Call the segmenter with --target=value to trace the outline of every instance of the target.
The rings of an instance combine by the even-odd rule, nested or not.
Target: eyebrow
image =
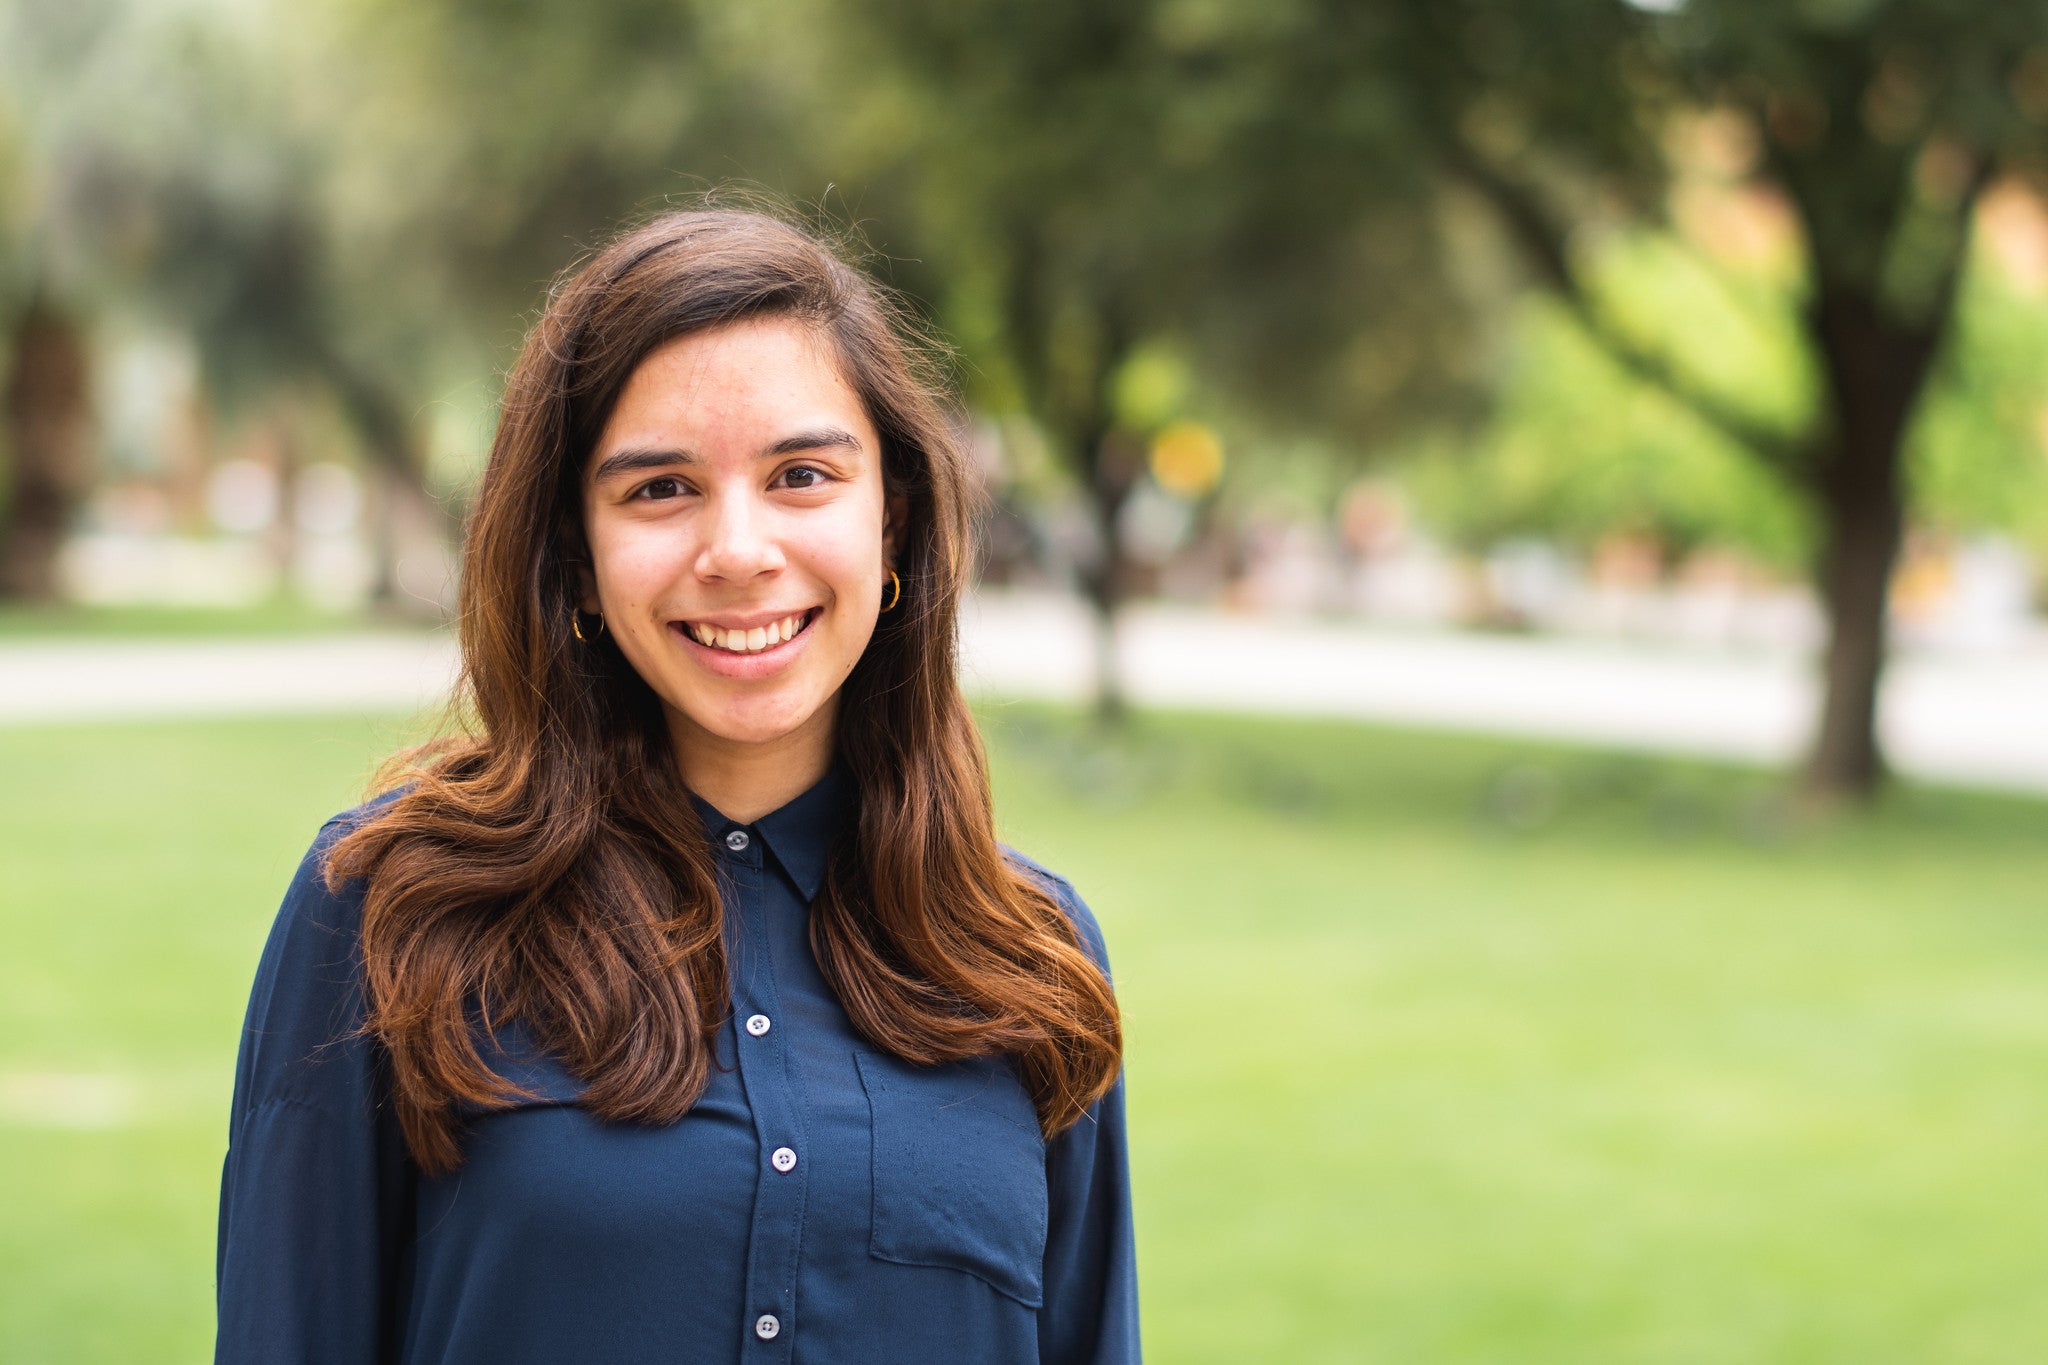
[[[857,452],[861,449],[860,441],[850,433],[835,427],[824,427],[796,434],[776,443],[764,452],[765,456],[771,457],[811,450],[841,448]]]
[[[592,475],[593,482],[601,483],[630,474],[649,470],[696,463],[698,458],[689,451],[672,448],[646,448],[630,447],[608,454],[598,465]],[[838,448],[859,452],[862,443],[850,433],[837,427],[825,427],[798,433],[780,440],[762,452],[760,458],[772,458],[805,451]]]
[[[697,458],[687,451],[663,448],[626,448],[609,454],[599,463],[592,476],[593,482],[600,483],[628,474],[651,469],[694,463]]]

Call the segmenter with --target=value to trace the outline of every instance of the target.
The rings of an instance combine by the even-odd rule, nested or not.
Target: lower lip
[[[771,675],[790,664],[806,646],[822,612],[821,608],[812,611],[802,629],[792,638],[757,652],[742,654],[702,644],[680,623],[672,623],[669,628],[687,647],[700,664],[709,671],[722,677],[742,680],[757,679]]]

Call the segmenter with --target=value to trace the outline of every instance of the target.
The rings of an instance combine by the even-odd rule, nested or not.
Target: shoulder
[[[324,843],[329,846],[348,834],[378,818],[413,787],[409,782],[371,798],[354,807],[330,817],[322,826],[313,846],[318,850]]]
[[[326,878],[327,864],[336,846],[350,834],[378,818],[402,793],[394,789],[331,817],[321,825],[303,855],[279,911],[276,932],[302,927],[333,932],[353,929],[359,913],[363,887],[349,883],[330,891]]]
[[[328,862],[336,846],[346,837],[378,817],[400,794],[393,790],[329,818],[319,828],[302,857],[279,910],[271,941],[272,949],[278,948],[280,938],[310,932],[353,935],[360,913],[362,886],[350,882],[330,890],[326,876]]]
[[[363,1020],[360,936],[363,888],[355,882],[330,889],[325,874],[329,854],[341,839],[381,813],[396,795],[392,792],[334,816],[322,824],[306,850],[282,898],[261,953],[251,991],[243,1042],[242,1086],[259,1099],[297,1090],[312,1077],[305,1064],[352,1039]]]
[[[266,959],[295,937],[345,936],[352,939],[359,921],[362,892],[361,884],[348,884],[330,890],[326,878],[327,864],[334,849],[344,838],[382,814],[401,793],[395,789],[333,816],[321,825],[302,857],[279,909]]]
[[[1036,860],[1007,845],[1000,845],[1003,855],[1012,866],[1041,884],[1068,916],[1083,944],[1100,967],[1107,973],[1109,963],[1105,938],[1093,912],[1069,880]]]

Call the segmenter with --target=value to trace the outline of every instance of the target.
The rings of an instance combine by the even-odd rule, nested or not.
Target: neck
[[[669,731],[678,769],[686,788],[733,821],[748,824],[777,809],[815,785],[829,771],[834,751],[836,709],[830,702],[794,730],[775,739],[756,742],[735,741],[710,733],[674,712],[669,712]]]

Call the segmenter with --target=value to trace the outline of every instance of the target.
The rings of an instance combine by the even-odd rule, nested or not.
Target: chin
[[[765,705],[757,704],[734,707],[680,707],[682,714],[692,726],[708,735],[731,744],[762,745],[774,743],[804,728],[813,719],[819,707],[778,699]]]

